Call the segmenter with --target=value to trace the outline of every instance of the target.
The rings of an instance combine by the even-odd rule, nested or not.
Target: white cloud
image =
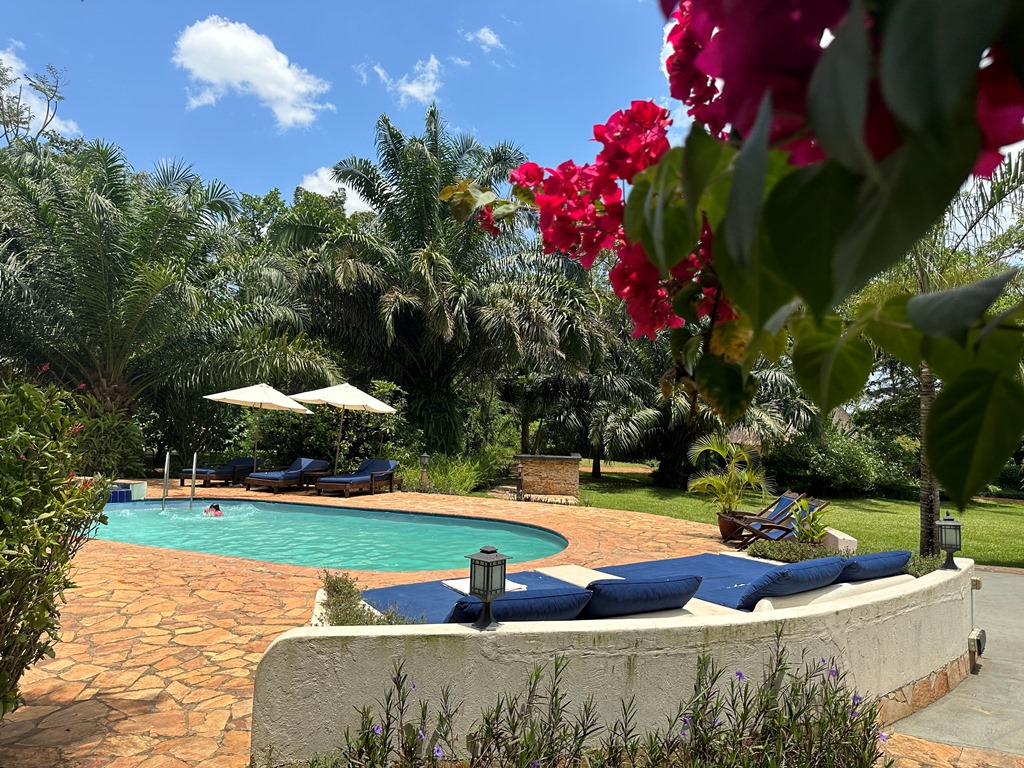
[[[474,32],[467,32],[463,34],[467,41],[479,44],[482,50],[487,53],[494,49],[503,49],[504,47],[499,37],[491,28],[485,26]]]
[[[414,66],[414,76],[404,75],[398,80],[392,79],[380,64],[374,65],[374,70],[388,91],[398,93],[400,104],[404,107],[410,99],[425,105],[435,100],[437,93],[443,84],[439,76],[443,70],[442,65],[432,53],[428,61],[418,61]]]
[[[188,109],[212,105],[230,91],[255,96],[272,111],[279,127],[283,129],[312,124],[319,111],[335,108],[330,104],[316,99],[330,89],[330,84],[289,60],[287,56],[278,50],[270,38],[256,32],[247,25],[214,15],[186,27],[176,42],[173,62],[187,71],[199,90],[188,90]]]
[[[331,168],[325,167],[319,167],[312,173],[305,175],[301,181],[300,186],[311,192],[326,196],[339,189],[344,189],[346,194],[346,201],[344,205],[346,213],[350,215],[359,212],[372,210],[368,203],[356,192],[347,185],[340,184],[331,178]]]
[[[46,114],[47,105],[45,99],[29,86],[25,78],[30,74],[28,67],[15,51],[24,49],[24,44],[16,40],[11,40],[8,48],[0,51],[0,62],[10,69],[10,76],[21,80],[12,84],[11,91],[17,91],[20,87],[22,103],[31,111],[33,117],[29,126],[30,132],[34,133],[38,131]],[[58,115],[50,122],[48,129],[67,137],[81,136],[81,130],[74,120],[64,118]]]
[[[353,69],[356,73],[361,85],[368,85],[368,64],[365,63],[361,63],[353,66]]]
[[[451,56],[447,59],[453,64],[462,67],[468,67],[471,63],[470,61],[457,56]]]

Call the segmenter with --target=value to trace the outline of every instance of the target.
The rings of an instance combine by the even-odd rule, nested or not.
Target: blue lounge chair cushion
[[[571,586],[559,588],[520,591],[508,593],[495,600],[492,605],[494,618],[499,622],[532,621],[555,621],[575,619],[591,599],[593,592]],[[457,601],[445,623],[472,623],[478,619],[482,611],[482,603],[478,598],[467,596]]]
[[[350,472],[341,473],[337,475],[320,478],[319,483],[354,484],[371,482],[371,473],[377,473],[377,480],[385,480],[386,476],[378,473],[392,473],[398,468],[398,462],[393,460],[371,460],[367,459],[362,461],[358,469]]]
[[[757,578],[749,584],[738,600],[736,607],[742,610],[752,610],[761,598],[794,594],[811,590],[832,584],[842,571],[845,564],[845,557],[828,557],[777,566]]]
[[[283,470],[259,472],[249,474],[249,478],[276,480],[299,480],[303,471],[317,471],[326,469],[329,463],[324,460],[316,460],[305,458],[298,458],[287,469]]]
[[[856,582],[892,576],[898,574],[908,562],[911,556],[911,552],[906,550],[899,550],[866,554],[847,558],[844,568],[836,579],[834,583]]]
[[[596,619],[679,608],[683,607],[697,591],[702,581],[701,576],[680,576],[629,579],[604,579],[591,582],[587,588],[594,594],[580,615],[581,619]]]

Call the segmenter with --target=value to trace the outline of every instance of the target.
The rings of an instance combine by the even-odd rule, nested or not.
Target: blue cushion
[[[369,483],[372,477],[368,474],[351,473],[337,476],[331,476],[320,478],[318,482],[323,483],[340,484]]]
[[[911,556],[911,552],[906,550],[896,550],[860,555],[847,558],[845,566],[834,583],[854,582],[891,576],[898,574],[908,562]]]
[[[581,619],[595,619],[680,608],[695,594],[702,580],[700,576],[629,579],[604,579],[591,582],[587,588],[594,594],[580,615]]]
[[[749,584],[738,600],[737,607],[742,610],[751,610],[761,598],[794,594],[811,590],[831,584],[837,579],[845,564],[845,557],[828,557],[777,566],[765,573]]]
[[[588,590],[568,586],[563,588],[528,590],[507,593],[493,602],[492,606],[494,618],[498,621],[549,621],[570,620],[576,618],[591,599],[593,593]],[[446,619],[446,623],[472,623],[478,619],[482,611],[482,603],[477,597],[465,597],[457,601]]]

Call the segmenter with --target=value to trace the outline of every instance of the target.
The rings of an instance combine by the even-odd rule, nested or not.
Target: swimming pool
[[[403,571],[469,568],[465,556],[485,545],[493,545],[517,563],[549,556],[566,548],[567,540],[552,532],[532,526],[460,517],[269,502],[216,499],[223,511],[223,517],[208,517],[202,512],[211,500],[196,499],[191,510],[186,500],[168,500],[163,512],[159,502],[108,503],[105,509],[109,522],[96,532],[99,539],[254,559],[270,562],[317,567],[379,571]]]

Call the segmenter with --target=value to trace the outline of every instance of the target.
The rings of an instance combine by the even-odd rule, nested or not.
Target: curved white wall
[[[709,652],[725,670],[742,670],[756,679],[779,626],[784,626],[784,642],[794,659],[837,656],[855,690],[867,696],[881,696],[925,677],[964,655],[972,623],[971,590],[972,560],[958,560],[960,571],[938,571],[909,583],[814,605],[739,615],[503,624],[494,632],[480,632],[463,625],[420,625],[389,627],[312,627],[290,630],[273,642],[261,661],[256,672],[252,740],[253,755],[261,755],[272,746],[275,763],[298,761],[340,746],[345,729],[358,726],[357,707],[374,704],[387,688],[394,661],[404,658],[406,671],[417,686],[416,697],[436,700],[442,686],[451,686],[456,699],[464,701],[457,729],[463,736],[483,708],[494,704],[500,693],[522,690],[529,671],[561,654],[569,660],[564,682],[571,699],[578,702],[592,695],[607,723],[616,718],[620,701],[635,694],[641,722],[660,724],[692,690],[698,655]]]

